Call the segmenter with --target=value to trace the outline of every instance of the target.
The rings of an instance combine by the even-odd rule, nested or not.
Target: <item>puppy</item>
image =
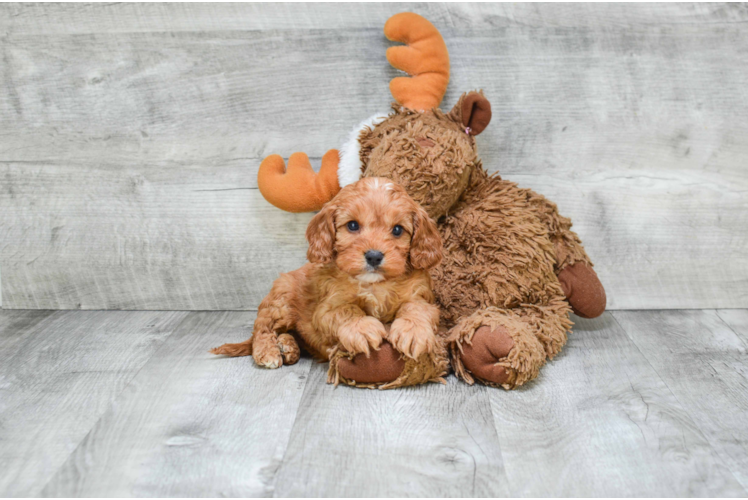
[[[366,178],[345,187],[311,220],[306,232],[309,262],[296,271],[283,274],[275,281],[269,295],[260,303],[251,339],[237,344],[228,344],[212,349],[211,353],[232,356],[252,355],[258,365],[269,369],[295,363],[299,357],[298,337],[310,353],[320,360],[328,360],[331,350],[338,344],[349,353],[369,356],[371,349],[378,349],[385,338],[399,351],[412,359],[433,351],[437,341],[435,336],[439,319],[428,271],[442,260],[442,243],[435,225],[427,214],[399,185],[382,178]],[[392,323],[387,330],[384,323]]]

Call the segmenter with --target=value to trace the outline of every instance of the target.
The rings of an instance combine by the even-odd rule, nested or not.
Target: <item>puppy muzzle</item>
[[[384,255],[381,251],[375,250],[367,250],[364,255],[367,265],[367,269],[372,271],[380,267],[384,260]]]

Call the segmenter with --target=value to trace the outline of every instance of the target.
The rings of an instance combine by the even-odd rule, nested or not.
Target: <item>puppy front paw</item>
[[[368,357],[370,354],[370,349],[378,349],[386,335],[386,331],[384,325],[374,317],[366,316],[354,320],[340,327],[338,333],[338,339],[343,348],[350,353],[363,353]]]
[[[283,364],[283,358],[278,341],[274,336],[270,336],[266,337],[257,337],[253,343],[253,351],[252,355],[255,362],[258,366],[271,369],[275,369],[281,367]]]
[[[414,359],[418,359],[423,353],[433,353],[436,347],[437,342],[434,330],[428,325],[425,326],[406,318],[398,318],[393,322],[387,339],[398,351]]]

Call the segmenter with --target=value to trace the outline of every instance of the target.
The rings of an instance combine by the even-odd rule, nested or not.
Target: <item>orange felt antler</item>
[[[260,166],[258,173],[258,184],[260,192],[268,202],[281,209],[290,212],[307,212],[319,210],[324,204],[335,196],[340,189],[337,174],[339,155],[337,150],[330,150],[323,156],[321,168],[318,174],[313,171],[307,155],[303,153],[294,153],[289,159],[287,170],[281,155],[271,155],[264,159]]]
[[[412,77],[397,77],[390,81],[390,90],[397,102],[408,108],[416,110],[425,110],[437,107],[445,93],[449,80],[450,65],[447,47],[440,33],[428,20],[414,13],[401,13],[393,16],[385,23],[384,32],[389,40],[402,42],[407,45],[391,47],[386,51],[387,58],[392,66],[408,73]]]

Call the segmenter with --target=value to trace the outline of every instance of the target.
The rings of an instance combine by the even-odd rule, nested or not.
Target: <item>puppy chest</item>
[[[397,294],[394,294],[390,291],[374,287],[368,288],[361,287],[358,292],[357,299],[362,310],[368,315],[376,318],[383,322],[389,322],[393,320],[397,309]]]

